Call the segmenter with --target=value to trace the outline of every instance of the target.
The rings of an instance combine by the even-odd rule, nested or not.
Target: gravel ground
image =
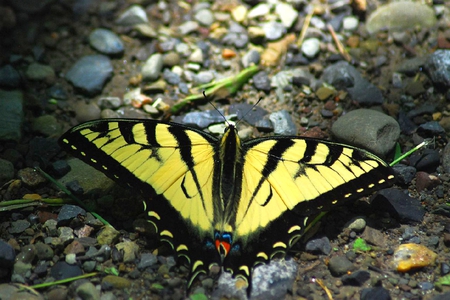
[[[392,162],[397,151],[404,153],[425,141],[430,143],[394,166],[399,179],[394,187],[330,211],[285,258],[255,269],[252,299],[450,299],[450,213],[448,194],[450,179],[450,147],[446,144],[450,125],[450,6],[448,1],[438,0],[429,5],[414,2],[334,1],[247,1],[198,2],[194,1],[22,1],[0,1],[0,118],[4,123],[0,128],[0,299],[246,299],[245,290],[227,274],[200,277],[186,294],[187,267],[178,264],[168,249],[158,243],[146,222],[141,205],[142,198],[117,186],[102,174],[64,153],[57,144],[57,138],[72,126],[88,120],[115,117],[169,119],[218,133],[223,131],[223,117],[202,98],[203,89],[224,116],[240,120],[239,133],[245,138],[267,135],[301,135],[343,142],[366,148]],[[83,201],[84,206],[68,201],[69,197],[35,169],[41,168]],[[245,69],[247,74],[230,88],[194,87],[241,74]],[[85,278],[49,287],[36,286],[85,274]],[[91,212],[105,218],[113,226],[104,226]],[[186,96],[197,99],[180,108]],[[259,104],[250,114],[246,114],[259,99]]]

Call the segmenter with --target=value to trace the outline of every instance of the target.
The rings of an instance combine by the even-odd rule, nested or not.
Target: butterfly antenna
[[[245,119],[246,116],[253,111],[254,108],[259,104],[262,99],[262,97],[260,97],[256,103],[246,112],[245,113],[236,123],[236,125],[244,119]]]
[[[228,122],[228,120],[226,118],[221,112],[212,102],[213,101],[208,101],[211,106],[220,114],[228,125],[231,125]],[[205,91],[202,92],[206,100],[208,100],[208,96],[207,98]]]

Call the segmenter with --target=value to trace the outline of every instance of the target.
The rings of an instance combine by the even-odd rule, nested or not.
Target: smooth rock
[[[366,27],[367,31],[372,34],[381,30],[396,31],[401,31],[418,26],[425,28],[432,27],[436,22],[435,14],[432,7],[419,2],[405,1],[400,1],[396,2],[392,2],[379,7],[367,18]]]
[[[104,54],[111,55],[117,55],[123,53],[124,49],[123,43],[119,36],[113,32],[109,30],[101,28],[97,28],[90,33],[89,38],[89,42],[92,47],[98,51]]]
[[[141,6],[137,5],[133,5],[123,13],[122,13],[116,21],[117,24],[120,25],[127,26],[131,26],[143,23],[148,23],[148,19],[145,11]]]
[[[341,142],[354,145],[371,151],[380,156],[385,156],[395,145],[400,135],[400,128],[397,122],[391,117],[374,110],[364,109],[359,109],[352,111],[341,117],[334,123],[331,129],[334,136]]]
[[[161,54],[157,53],[156,53],[152,55],[151,55],[144,64],[141,71],[142,72],[142,76],[144,81],[155,81],[160,75],[163,65],[163,58]]]
[[[66,79],[72,83],[77,88],[89,95],[94,95],[101,92],[105,83],[112,75],[113,71],[113,67],[109,58],[103,55],[88,55],[78,60],[70,69],[66,74]]]

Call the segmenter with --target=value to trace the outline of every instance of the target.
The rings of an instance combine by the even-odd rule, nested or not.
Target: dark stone
[[[329,264],[328,267],[332,275],[337,277],[345,274],[349,271],[353,271],[354,267],[352,263],[344,256],[334,256],[329,260]]]
[[[377,194],[376,194],[371,203],[371,206],[376,209],[386,211],[399,220],[405,222],[422,222],[425,212],[419,200],[411,197],[402,191],[397,189],[391,188],[380,190]]]
[[[52,163],[52,168],[53,172],[56,176],[61,177],[67,174],[71,169],[70,165],[68,164],[66,160],[59,160]]]
[[[414,167],[401,164],[398,164],[393,166],[393,168],[396,174],[397,180],[398,183],[403,184],[410,184],[411,182],[414,178],[416,173],[416,169]]]
[[[410,134],[414,133],[417,129],[417,127],[415,123],[411,121],[409,117],[402,111],[400,111],[398,117],[398,121],[400,128],[402,132],[409,135]]]
[[[306,243],[305,248],[306,251],[316,253],[321,253],[327,255],[331,252],[332,248],[331,244],[329,240],[326,236],[322,236],[324,237],[319,237],[311,239]]]
[[[82,216],[86,216],[86,211],[82,208],[78,206],[74,205],[63,205],[58,215],[57,222],[58,222],[58,226],[61,226],[68,225],[72,219],[76,218],[80,215]]]
[[[388,291],[382,287],[374,287],[372,288],[366,288],[362,290],[360,300],[389,300],[392,298],[391,297]]]
[[[82,275],[83,273],[81,269],[78,265],[70,265],[67,263],[63,261],[58,261],[51,269],[51,276],[56,280],[61,280],[65,279]]]
[[[423,152],[419,153],[420,152],[415,152],[411,155],[409,159],[410,165],[414,167],[419,171],[424,171],[430,173],[434,172],[439,165],[440,163],[440,156],[438,151],[433,149],[424,149]]]
[[[263,91],[267,93],[270,92],[271,88],[271,83],[270,79],[265,71],[261,71],[259,72],[253,76],[253,83],[256,89],[259,90]]]
[[[253,126],[255,126],[257,122],[258,122],[264,119],[264,118],[268,113],[267,111],[260,107],[249,104],[243,103],[239,103],[237,104],[231,104],[229,108],[229,113],[232,114],[236,114],[238,119],[239,120],[243,120],[249,124]]]
[[[358,286],[362,286],[366,281],[370,279],[370,274],[368,271],[360,270],[352,273],[348,275],[344,275],[341,279],[344,285]]]
[[[0,268],[8,268],[12,267],[15,261],[16,257],[13,247],[4,241],[0,239]]]

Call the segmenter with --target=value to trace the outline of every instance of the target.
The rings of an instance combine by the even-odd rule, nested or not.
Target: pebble
[[[253,65],[258,65],[261,57],[259,52],[257,50],[253,49],[244,54],[241,60],[242,64],[245,67],[243,68],[247,68]]]
[[[21,77],[19,73],[12,65],[8,64],[6,64],[0,68],[0,87],[13,88],[18,88],[21,82]]]
[[[106,275],[102,280],[102,285],[103,287],[106,283],[107,286],[110,286],[116,289],[125,289],[131,287],[131,281],[123,277],[110,275]]]
[[[386,156],[388,152],[392,150],[400,135],[400,128],[395,119],[380,112],[368,109],[357,109],[346,114],[338,119],[332,126],[331,130],[334,136],[341,142],[355,145],[367,149],[380,156]]]
[[[62,134],[62,130],[63,130],[62,126],[53,115],[43,115],[33,119],[31,126],[31,129],[35,132],[42,134],[43,136],[50,137],[60,136]]]
[[[382,287],[374,287],[370,288],[366,288],[361,291],[361,296],[360,300],[390,300],[392,299],[389,293],[389,291]]]
[[[78,286],[75,291],[75,295],[79,298],[81,299],[92,300],[100,300],[100,291],[96,289],[96,287],[90,282],[84,279],[83,283]]]
[[[204,84],[209,83],[214,80],[215,77],[212,71],[200,71],[195,77],[195,82],[198,84]]]
[[[68,96],[67,92],[60,84],[56,84],[52,86],[47,90],[50,97],[59,100],[67,100]]]
[[[97,240],[100,245],[110,245],[115,243],[119,237],[120,236],[120,232],[115,229],[114,227],[110,226],[105,226],[101,232],[97,235]]]
[[[160,53],[155,53],[149,57],[142,67],[141,71],[143,80],[146,81],[155,81],[160,75],[163,65],[163,57]]]
[[[265,3],[260,3],[255,6],[250,10],[248,12],[247,17],[248,19],[252,19],[268,15],[270,11],[271,8],[269,4]]]
[[[345,61],[340,61],[325,68],[321,77],[321,79],[327,83],[333,85],[336,89],[347,90],[351,99],[359,104],[368,106],[373,105],[379,105],[383,103],[384,99],[380,89],[364,78],[362,76],[355,68]]]
[[[362,232],[361,238],[367,242],[368,243],[377,246],[382,247],[386,244],[386,240],[385,236],[381,231],[370,226],[366,226],[363,233]]]
[[[267,72],[263,71],[261,71],[259,72],[253,76],[253,84],[256,89],[259,90],[263,91],[267,93],[270,92],[271,88],[271,81],[269,77],[268,76]]]
[[[11,234],[19,234],[23,233],[26,229],[30,227],[31,223],[26,220],[16,220],[18,221],[11,222],[11,226],[8,228],[8,232]]]
[[[294,9],[292,5],[288,3],[287,3],[280,2],[275,5],[275,11],[284,27],[287,29],[291,28],[295,22],[299,18],[298,11]]]
[[[392,167],[395,171],[397,179],[398,182],[402,184],[410,184],[413,179],[415,178],[416,170],[417,169],[412,166],[410,166],[402,164],[397,164]]]
[[[65,279],[82,275],[83,273],[80,267],[76,264],[72,265],[67,263],[64,261],[58,261],[51,269],[51,276],[56,280],[61,280]]]
[[[430,173],[435,171],[440,164],[440,158],[439,151],[432,149],[426,149],[421,152],[415,152],[409,157],[409,161],[410,165],[414,167],[417,171],[425,171]]]
[[[320,43],[319,39],[315,38],[309,38],[304,40],[301,46],[301,50],[304,55],[309,58],[313,58],[314,57],[319,53],[320,49]]]
[[[56,77],[55,78],[55,73],[52,67],[50,66],[34,62],[29,65],[25,73],[27,79],[37,81],[44,81],[49,84],[53,83]]]
[[[365,229],[366,225],[366,221],[365,221],[364,217],[355,217],[347,223],[344,227],[346,227],[356,232],[361,232]]]
[[[73,205],[67,204],[62,206],[58,215],[57,222],[58,222],[58,226],[64,226],[69,224],[71,220],[79,217],[80,216],[86,216],[86,211],[82,208],[76,205]]]
[[[448,89],[450,88],[450,50],[446,49],[438,49],[432,54],[427,59],[424,67],[434,84],[442,87]]]
[[[164,54],[163,59],[163,65],[169,67],[178,66],[180,62],[180,56],[177,52],[171,51],[169,52]]]
[[[275,112],[270,114],[269,117],[270,121],[273,123],[274,127],[274,133],[277,135],[296,135],[297,133],[297,128],[295,124],[292,119],[291,115],[285,110],[280,110],[282,111]]]
[[[434,175],[431,175],[425,172],[421,171],[420,171],[416,173],[416,189],[419,193],[427,189],[430,190],[438,185],[439,185],[440,181],[438,177]]]
[[[147,268],[150,267],[154,266],[158,261],[156,256],[150,253],[143,253],[141,255],[139,263],[137,264],[137,268],[142,271]]]
[[[215,20],[214,16],[210,9],[200,9],[195,13],[194,18],[200,25],[207,27],[211,26]]]
[[[112,96],[108,96],[104,97],[100,97],[97,101],[98,108],[99,107],[103,109],[107,108],[111,109],[118,108],[122,105],[122,101],[121,98]]]
[[[236,5],[231,11],[231,15],[233,19],[234,20],[239,23],[242,23],[248,16],[247,17],[248,12],[247,7],[243,5]]]
[[[39,242],[35,244],[36,254],[39,260],[43,261],[50,260],[53,258],[54,254],[54,252],[52,248],[48,245],[41,242]]]
[[[347,257],[339,255],[337,255],[330,258],[328,266],[330,272],[333,276],[338,277],[348,273],[349,271],[353,271],[355,268],[351,262],[347,259]]]
[[[103,55],[89,55],[81,58],[73,65],[65,75],[66,79],[83,92],[89,95],[95,95],[101,92],[105,83],[113,75],[113,67],[109,58]]]
[[[116,20],[116,24],[124,26],[131,26],[143,23],[148,23],[148,20],[147,15],[145,11],[141,6],[137,5],[133,5],[119,16],[120,17]]]
[[[9,140],[16,141],[16,142],[20,140],[22,135],[21,131],[23,119],[23,106],[24,96],[22,92],[18,90],[14,90],[10,91],[0,90],[0,119],[9,126],[0,126],[0,141]]]
[[[179,33],[184,36],[196,31],[198,31],[199,26],[197,22],[193,21],[187,21],[183,23],[178,27],[178,29]]]
[[[166,82],[172,85],[178,85],[181,81],[181,79],[179,75],[167,69],[164,69],[163,73],[163,77]]]
[[[307,242],[305,246],[305,250],[309,252],[316,253],[320,253],[325,255],[329,255],[331,253],[332,247],[329,239],[325,236],[321,237],[316,237],[309,240]]]
[[[240,25],[236,23],[232,22],[229,27],[228,32],[222,39],[222,43],[230,45],[233,45],[237,48],[243,48],[247,46],[249,39],[246,29]]]
[[[12,267],[13,266],[16,259],[16,255],[13,247],[4,241],[0,239],[0,268],[4,269],[8,269]]]
[[[408,272],[413,269],[425,267],[434,264],[434,263],[438,255],[426,247],[422,245],[418,244],[402,244],[395,250],[393,260],[393,264],[396,270],[400,272]]]
[[[366,281],[370,279],[370,273],[367,271],[361,270],[357,270],[359,271],[352,272],[351,274],[347,274],[343,276],[342,276],[341,280],[344,285],[358,286],[362,286]]]
[[[98,51],[104,54],[111,55],[118,55],[124,53],[124,46],[122,41],[119,36],[118,36],[113,32],[109,30],[101,28],[97,28],[90,33],[89,38],[89,42],[91,46]]]
[[[14,178],[15,173],[14,168],[14,166],[10,161],[0,158],[0,185],[2,185],[7,182]]]
[[[175,121],[180,123],[190,125],[199,128],[206,128],[212,124],[219,123],[224,121],[223,116],[218,111],[214,110],[207,110],[205,111],[195,112],[190,112],[186,114],[178,119],[176,117]],[[223,133],[223,131],[220,132]]]
[[[389,189],[384,189],[378,192],[372,201],[371,204],[372,207],[386,211],[392,216],[400,220],[400,221],[408,223],[413,222],[421,222],[425,214],[425,211],[421,204],[420,200],[411,197],[403,192],[403,191],[391,188],[387,188]]]
[[[349,31],[355,31],[358,27],[359,23],[358,19],[354,16],[348,16],[344,18],[343,21],[342,25],[344,30]]]
[[[280,23],[279,22],[271,21],[272,22],[267,22],[262,24],[261,27],[264,31],[265,37],[268,41],[274,41],[279,39],[285,34],[286,30],[284,26]]]
[[[123,252],[123,262],[125,263],[134,262],[134,261],[139,250],[139,246],[135,243],[131,241],[125,241],[120,243],[116,244],[116,247],[118,250]]]
[[[367,19],[366,26],[367,31],[372,34],[382,30],[395,31],[403,31],[416,26],[420,26],[421,28],[432,27],[436,22],[435,14],[432,8],[425,4],[417,2],[403,1],[393,2],[378,7]]]

